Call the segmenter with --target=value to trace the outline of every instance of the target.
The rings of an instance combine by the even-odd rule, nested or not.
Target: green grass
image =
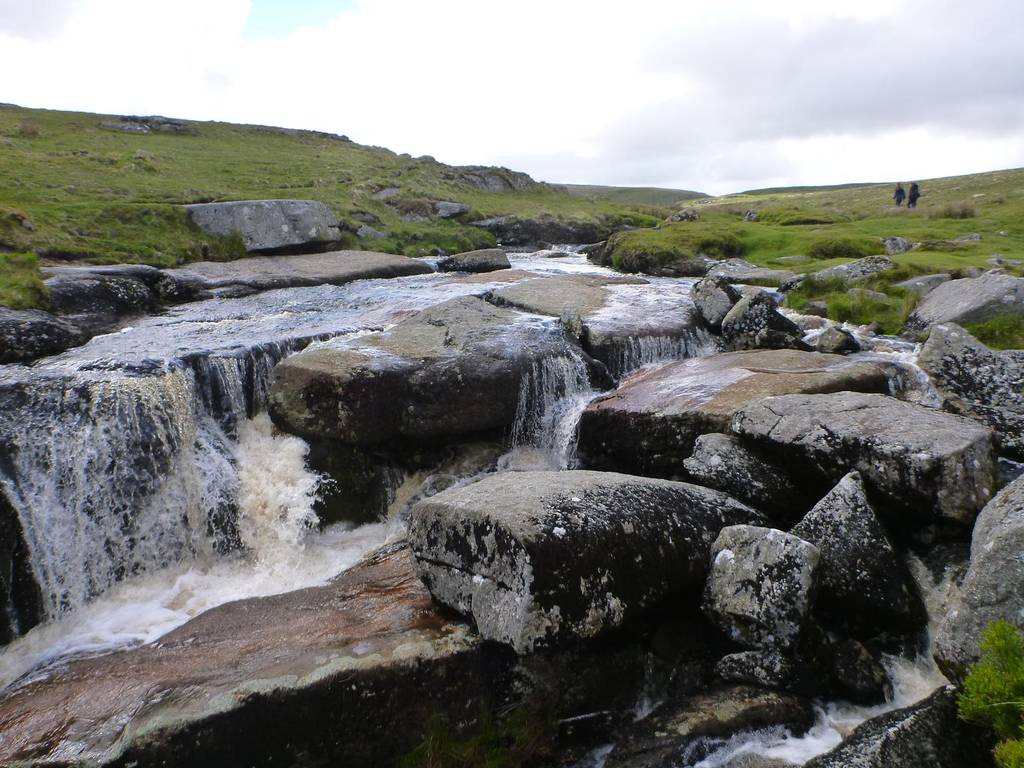
[[[982,644],[982,656],[965,681],[959,704],[960,716],[967,720],[988,725],[1002,741],[996,748],[996,762],[999,768],[1024,768],[1024,637],[1016,626],[1006,621],[996,621],[987,627]]]
[[[16,309],[45,308],[48,304],[48,293],[39,273],[38,259],[34,254],[24,253],[0,253],[0,305]]]
[[[560,186],[565,187],[569,193],[578,196],[621,203],[668,208],[676,208],[685,202],[708,197],[703,193],[695,191],[650,187],[616,187],[596,185],[565,184]]]
[[[786,306],[801,312],[810,301],[824,301],[828,308],[828,317],[832,320],[860,325],[877,324],[882,333],[897,334],[919,301],[919,297],[915,292],[895,287],[893,283],[906,279],[917,272],[909,267],[902,267],[889,273],[883,273],[864,281],[852,284],[840,279],[833,279],[822,281],[807,281],[786,296]],[[885,294],[885,299],[875,298],[871,294],[876,292]]]
[[[533,217],[543,214],[562,220],[597,223],[607,228],[620,223],[651,227],[667,212],[613,200],[579,197],[551,185],[527,182],[513,192],[486,192],[468,185],[461,170],[425,158],[418,159],[313,132],[207,122],[190,123],[190,133],[128,134],[99,128],[98,123],[111,117],[92,114],[0,107],[0,251],[35,252],[44,259],[71,257],[95,263],[125,262],[169,266],[199,259],[229,259],[243,255],[239,240],[210,238],[189,223],[181,204],[240,199],[296,198],[322,201],[353,230],[360,224],[355,214],[371,214],[388,239],[359,241],[353,235],[344,246],[418,255],[493,245],[493,237],[469,221],[496,216]],[[473,211],[456,219],[415,223],[403,221],[403,214],[414,210],[428,212],[432,200],[454,200],[469,204]],[[399,207],[374,198],[376,192],[391,185],[400,188]],[[5,302],[16,286],[0,283]]]
[[[979,340],[991,347],[997,349],[1024,349],[1024,317],[1016,316],[1006,316],[995,318],[984,322],[967,324],[966,329]]]

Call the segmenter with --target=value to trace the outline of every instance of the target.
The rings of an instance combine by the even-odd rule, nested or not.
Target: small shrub
[[[928,213],[928,218],[963,219],[975,218],[976,214],[976,209],[972,202],[964,201],[959,202],[947,203],[938,207],[930,209]]]
[[[38,138],[41,134],[40,128],[36,122],[30,118],[22,119],[18,126],[18,134],[25,138]]]
[[[959,701],[960,715],[966,720],[990,726],[1002,741],[995,751],[998,768],[1024,768],[1024,637],[1016,626],[1006,621],[995,621],[986,629],[981,647],[982,655],[966,679]]]
[[[880,249],[870,240],[858,240],[846,238],[824,238],[811,243],[806,254],[812,258],[821,260],[841,258],[858,259],[868,256]]]

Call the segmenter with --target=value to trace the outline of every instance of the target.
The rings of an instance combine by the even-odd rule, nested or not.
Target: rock
[[[567,219],[548,214],[542,214],[534,218],[524,218],[505,216],[470,222],[471,225],[487,229],[504,245],[525,245],[539,242],[576,243],[590,243],[607,238],[612,233],[612,227],[589,219]]]
[[[904,634],[920,630],[926,622],[924,606],[897,553],[869,502],[860,474],[853,472],[845,476],[792,530],[792,534],[816,545],[822,554],[819,576],[821,587],[820,613],[826,617],[831,625],[840,627],[857,637],[868,638],[881,632]]]
[[[339,285],[362,279],[378,279],[432,273],[430,267],[422,261],[401,256],[367,251],[337,251],[319,254],[252,257],[225,262],[196,262],[179,269],[165,270],[164,274],[173,279],[194,281],[206,290],[220,290],[242,288],[259,291],[290,287],[311,286],[328,284]]]
[[[443,219],[452,218],[467,213],[471,210],[471,206],[467,204],[453,201],[435,201],[434,208],[438,216]]]
[[[598,242],[583,245],[579,248],[578,253],[583,254],[590,261],[599,264],[605,264],[603,257],[603,253],[607,244],[607,240],[603,240]]]
[[[847,291],[847,295],[857,300],[867,300],[879,302],[885,302],[889,297],[884,292],[861,288],[852,288]]]
[[[990,622],[999,619],[1010,621],[1024,628],[1024,560],[1020,557],[1024,547],[1024,476],[1005,487],[984,509],[978,517],[972,536],[970,564],[958,594],[935,636],[935,659],[949,678],[962,681],[968,667],[980,656],[979,647],[984,630]]]
[[[695,284],[691,295],[697,311],[705,323],[715,332],[720,332],[722,322],[728,313],[741,297],[740,292],[736,289],[723,277],[706,277]]]
[[[687,477],[698,484],[724,492],[777,519],[792,521],[808,506],[806,491],[783,470],[765,457],[755,452],[731,435],[710,432],[697,438],[692,455],[683,462]]]
[[[743,216],[743,220],[747,222],[756,222],[759,218],[759,213],[755,210],[751,209],[746,211]]]
[[[731,348],[736,350],[759,349],[790,349],[807,350],[811,349],[802,340],[802,333],[796,325],[777,311],[775,301],[767,294],[762,292],[754,296],[741,298],[727,314],[722,322],[721,329],[722,337]]]
[[[713,346],[713,339],[700,326],[686,285],[664,286],[662,290],[650,291],[645,279],[621,276],[565,275],[527,280],[493,291],[488,298],[496,304],[515,307],[524,311],[559,318],[569,333],[576,338],[587,353],[605,364],[613,376],[619,376],[643,365],[664,359],[695,355]]]
[[[536,377],[561,373],[540,368],[547,362],[561,366],[587,384],[588,362],[557,325],[491,304],[468,295],[431,307],[378,334],[333,340],[285,359],[275,368],[269,403],[270,414],[279,427],[296,434],[331,438],[355,445],[375,445],[395,440],[445,442],[507,430],[512,426],[524,381],[542,387]],[[552,381],[551,387],[564,385],[561,381]]]
[[[885,506],[878,511],[887,515],[887,521],[904,524],[945,521],[968,526],[995,491],[996,469],[993,432],[969,420],[878,394],[840,392],[832,394],[790,395],[769,398],[738,409],[732,421],[732,433],[754,441],[781,459],[794,471],[816,474],[836,481],[852,469],[859,470],[867,486]]]
[[[958,718],[956,688],[949,686],[940,689],[919,703],[875,717],[861,724],[835,749],[806,763],[805,768],[947,768],[982,768],[992,765],[990,752],[992,745],[981,733]]]
[[[697,210],[692,208],[686,208],[671,214],[666,220],[667,223],[683,222],[694,222],[699,220],[700,216]]]
[[[747,525],[733,525],[723,529],[711,548],[711,565],[704,593],[703,608],[706,615],[736,642],[746,647],[785,651],[794,651],[799,647],[814,604],[820,555],[817,547],[795,536],[778,530]]]
[[[1024,462],[1024,389],[1021,384],[1024,379],[1024,351],[1014,350],[998,352],[989,348],[959,326],[951,323],[933,326],[927,341],[919,354],[917,363],[928,376],[948,411],[969,417],[992,428],[999,436],[1001,453]]]
[[[760,520],[758,513],[719,492],[682,483],[608,473],[571,471],[567,472],[510,472],[490,476],[473,484],[448,490],[419,503],[411,510],[408,536],[417,561],[417,571],[437,600],[472,618],[482,637],[504,643],[523,655],[538,647],[598,636],[678,592],[701,584],[707,570],[709,546],[723,526]]]
[[[804,665],[796,661],[791,657],[775,649],[745,651],[727,655],[721,658],[715,667],[716,674],[725,681],[739,683],[746,683],[777,690],[802,691],[813,686],[813,682],[807,680],[810,670]]]
[[[706,272],[709,277],[721,277],[731,283],[741,283],[765,285],[780,285],[794,278],[795,274],[791,271],[759,267],[742,259],[734,258],[713,263]]]
[[[511,269],[510,261],[503,250],[499,248],[492,248],[465,252],[444,258],[438,264],[439,270],[443,272],[469,272],[478,273],[495,271],[505,269]]]
[[[0,307],[0,363],[25,363],[41,357],[57,354],[73,346],[83,343],[87,336],[82,330],[71,322],[39,310],[16,310]]]
[[[830,325],[814,340],[813,347],[817,352],[833,354],[847,354],[861,350],[860,345],[851,333],[835,325]]]
[[[373,194],[373,199],[380,201],[385,201],[395,197],[401,193],[401,189],[398,187],[390,186],[388,187],[384,187]]]
[[[668,476],[679,473],[683,460],[691,455],[697,437],[707,432],[729,432],[734,413],[745,406],[768,396],[798,392],[835,392],[844,390],[886,392],[901,369],[897,364],[878,361],[861,361],[851,364],[845,357],[790,350],[761,350],[722,354],[679,361],[637,373],[624,381],[619,388],[594,400],[583,412],[578,428],[578,454],[586,467]]]
[[[878,255],[867,257],[843,264],[827,268],[811,274],[807,279],[819,282],[827,280],[837,279],[849,282],[859,282],[882,272],[896,268],[896,263],[887,256]]]
[[[727,686],[701,693],[671,708],[663,707],[647,718],[637,722],[615,743],[604,764],[608,768],[660,768],[671,765],[694,765],[704,757],[699,751],[709,739],[725,739],[742,732],[776,727],[785,728],[798,735],[807,731],[814,722],[813,709],[808,701],[792,695],[748,686]]]
[[[928,293],[907,320],[906,329],[912,331],[920,331],[932,325],[951,322],[961,324],[980,322],[1003,316],[1024,316],[1024,278],[990,272],[975,278],[966,278],[948,281],[938,286]]]
[[[143,281],[129,276],[106,275],[99,273],[85,273],[79,276],[58,276],[48,279],[45,283],[50,294],[51,305],[58,314],[65,315],[78,326],[93,332],[107,330],[115,326],[119,317],[142,314],[153,310],[156,305],[156,295]]]
[[[832,645],[832,657],[831,680],[833,693],[842,698],[863,706],[870,706],[883,703],[892,693],[892,686],[884,669],[860,642],[848,638]]]
[[[935,288],[951,279],[951,275],[947,273],[938,273],[936,274],[919,276],[895,283],[894,287],[912,291],[922,296],[926,295]]]
[[[7,500],[4,490],[0,489],[0,602],[5,608],[0,614],[0,648],[22,635],[46,619],[46,612],[41,591],[33,573],[30,554],[19,517]]]
[[[982,235],[979,233],[971,233],[965,235],[954,238],[953,242],[963,243],[966,242],[977,242],[982,240]]]
[[[885,247],[886,251],[890,256],[908,252],[913,248],[913,243],[904,237],[894,236],[883,237],[882,241]]]
[[[828,314],[828,306],[825,301],[817,300],[808,302],[803,310],[806,314],[823,318],[827,318]]]
[[[356,231],[356,236],[361,239],[383,239],[387,238],[387,234],[373,227],[365,223],[360,225]]]
[[[512,171],[504,167],[462,166],[454,169],[453,178],[457,181],[468,185],[474,188],[490,192],[505,192],[526,190],[537,184],[528,174]]]
[[[240,234],[247,251],[254,253],[280,253],[327,249],[338,242],[340,235],[339,222],[324,203],[306,200],[255,200],[230,202],[194,204],[185,206],[192,221],[206,234],[225,237]]]

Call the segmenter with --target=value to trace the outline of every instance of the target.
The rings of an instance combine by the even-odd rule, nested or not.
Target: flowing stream
[[[436,274],[333,286],[273,290],[237,299],[212,299],[179,306],[30,366],[0,366],[0,488],[24,531],[32,572],[40,587],[45,621],[0,651],[0,688],[63,658],[150,642],[204,610],[228,601],[324,583],[395,532],[397,521],[318,529],[314,505],[322,479],[305,466],[307,446],[301,439],[276,433],[264,411],[273,365],[311,343],[385,328],[422,309],[457,296],[482,295],[507,283]],[[572,467],[576,420],[593,396],[583,357],[575,353],[538,362],[524,382],[504,468]],[[622,370],[699,351],[699,343],[646,339],[643,328],[618,366]],[[542,254],[513,254],[513,267],[527,275],[611,274],[578,256],[550,260]],[[631,288],[633,299],[665,312],[686,312],[690,281],[658,281]]]

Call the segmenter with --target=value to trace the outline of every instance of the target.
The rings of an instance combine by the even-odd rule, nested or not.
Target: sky
[[[455,164],[501,164],[551,182],[655,186],[695,189],[715,194],[768,186],[915,179],[1024,166],[1024,3],[1019,0],[829,0],[698,0],[123,0],[0,0],[0,101],[27,106],[119,114],[154,114],[313,129],[345,134],[354,140]]]

